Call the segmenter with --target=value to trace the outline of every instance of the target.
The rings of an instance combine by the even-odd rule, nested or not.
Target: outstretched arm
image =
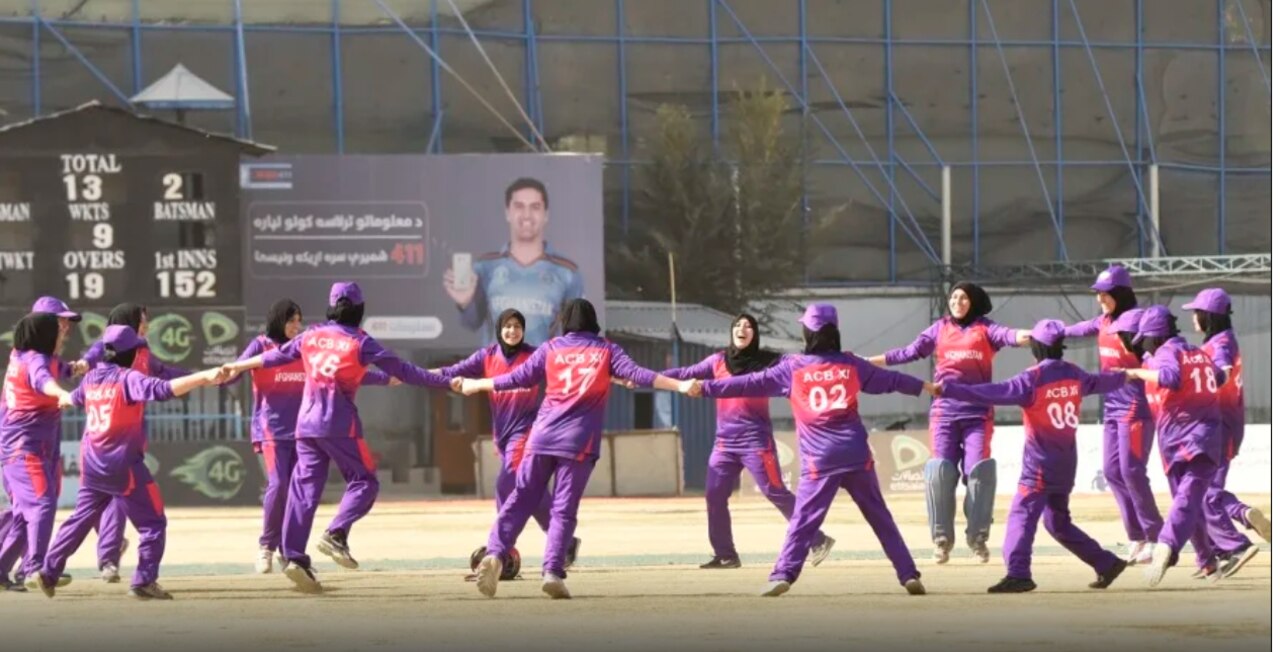
[[[1032,403],[1034,396],[1034,384],[1029,372],[1023,372],[1006,381],[995,383],[976,384],[968,385],[955,382],[944,382],[941,389],[941,397],[959,400],[980,405],[1009,405],[1026,406]]]
[[[904,364],[922,359],[932,354],[935,348],[937,336],[940,326],[940,322],[936,322],[924,331],[907,346],[888,351],[882,356],[876,356],[868,361],[879,366],[882,360],[884,365],[893,366]]]
[[[914,396],[919,396],[925,387],[924,381],[910,375],[878,367],[867,361],[855,357],[860,384],[860,391],[869,394],[899,393]]]
[[[701,394],[713,398],[748,397],[771,397],[785,394],[790,388],[792,372],[790,364],[784,358],[782,362],[763,370],[734,377],[714,380],[701,383]]]

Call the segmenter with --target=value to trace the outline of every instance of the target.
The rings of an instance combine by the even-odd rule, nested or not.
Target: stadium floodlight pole
[[[676,284],[675,261],[674,252],[669,250],[668,255],[669,281],[671,304],[672,358],[671,367],[680,367],[680,350],[681,338],[677,321],[677,303]],[[679,430],[679,396],[672,395],[670,398],[671,402],[671,412],[672,426]]]
[[[1150,219],[1154,232],[1152,242],[1151,257],[1158,257],[1163,254],[1160,221],[1159,192],[1159,165],[1154,163],[1149,166],[1149,183],[1148,196]]]
[[[943,265],[949,267],[952,263],[952,225],[951,202],[951,165],[943,165],[941,172],[941,197],[942,261]]]

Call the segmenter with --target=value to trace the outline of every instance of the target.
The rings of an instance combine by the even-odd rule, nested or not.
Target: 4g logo
[[[243,486],[245,478],[245,469],[240,455],[234,450],[225,446],[214,446],[195,454],[169,473],[172,477],[176,477],[192,487],[196,491],[212,499],[227,501],[235,497]]]

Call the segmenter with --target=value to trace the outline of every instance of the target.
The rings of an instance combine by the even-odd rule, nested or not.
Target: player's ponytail
[[[104,345],[104,361],[118,366],[125,369],[132,368],[136,358],[136,354],[140,347],[124,351],[117,351],[110,345]]]
[[[341,298],[333,305],[329,307],[326,315],[329,320],[343,326],[354,328],[358,328],[362,322],[364,314],[364,303],[354,304],[345,298]]]
[[[816,331],[803,327],[803,334],[805,346],[804,353],[809,354],[836,353],[841,351],[841,344],[840,333],[837,326],[833,324],[826,324]]]

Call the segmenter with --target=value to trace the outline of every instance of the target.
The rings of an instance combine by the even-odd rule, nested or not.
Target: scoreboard
[[[238,176],[240,141],[211,139],[194,131],[111,109],[109,116],[82,116],[54,138],[25,146],[9,147],[0,132],[0,305],[29,304],[36,296],[51,294],[75,305],[108,306],[127,301],[153,305],[222,306],[242,304],[239,240],[240,210]]]

